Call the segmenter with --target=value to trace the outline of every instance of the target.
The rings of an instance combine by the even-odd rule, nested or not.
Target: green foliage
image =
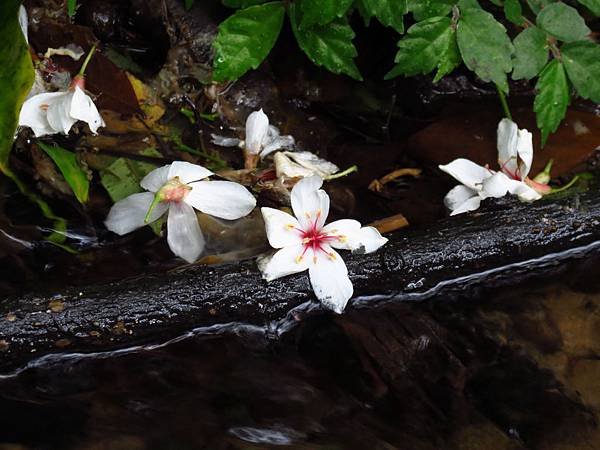
[[[600,0],[578,0],[580,4],[581,4],[588,8],[596,17],[600,17]]]
[[[89,192],[89,180],[86,173],[80,166],[74,153],[56,145],[52,146],[38,140],[37,144],[54,162],[58,168],[75,195],[78,201],[82,204],[87,204]]]
[[[450,72],[460,63],[460,57],[457,50],[455,34],[451,19],[446,17],[434,17],[418,23],[409,28],[406,36],[398,43],[399,49],[395,61],[398,65],[386,75],[386,79],[390,79],[400,75],[410,76],[418,74],[427,74],[438,68],[437,79]]]
[[[404,25],[403,16],[408,12],[406,0],[359,0],[362,6],[361,11],[367,20],[368,20],[375,16],[383,25],[393,28],[400,33],[404,33]]]
[[[360,73],[354,62],[357,52],[352,42],[355,35],[346,18],[342,19],[337,19],[325,26],[317,26],[302,30],[298,25],[301,20],[301,14],[293,3],[289,9],[290,18],[293,31],[300,47],[316,65],[323,66],[333,73],[339,74],[343,73],[357,80],[362,80]]]
[[[554,2],[556,0],[526,0],[529,7],[533,13],[537,15],[543,8],[550,4]]]
[[[303,29],[317,25],[325,25],[335,20],[336,19],[344,17],[354,0],[300,0],[300,6],[302,13],[302,17],[300,25],[300,29]]]
[[[579,95],[596,103],[600,103],[600,45],[587,41],[582,41],[563,45],[561,49],[562,57],[569,78],[575,87]]]
[[[546,34],[534,25],[522,31],[514,40],[515,53],[513,61],[514,69],[512,76],[514,80],[525,79],[530,80],[539,74],[546,64],[548,60],[548,50],[546,42]]]
[[[507,74],[512,70],[512,56],[514,48],[503,25],[498,22],[491,14],[481,9],[473,7],[469,7],[461,10],[461,16],[457,29],[457,41],[465,65],[479,76],[483,81],[492,81],[504,92],[508,92]]]
[[[268,0],[222,0],[222,3],[226,6],[232,8],[246,8],[250,6],[253,6],[261,4],[266,2]],[[185,0],[188,1],[190,0]]]
[[[455,1],[451,0],[407,0],[407,8],[408,12],[411,12],[415,20],[420,21],[434,17],[445,16],[449,14]]]
[[[184,5],[186,10],[190,10],[193,6],[195,2],[195,0],[184,0]]]
[[[507,19],[513,23],[520,26],[524,23],[523,11],[519,0],[505,0],[504,5],[504,12]]]
[[[77,0],[67,0],[67,12],[69,17],[73,17],[75,15],[77,7]]]
[[[534,110],[536,113],[537,126],[542,132],[542,146],[544,146],[550,133],[555,132],[565,115],[570,99],[569,88],[565,71],[562,63],[556,59],[549,62],[540,75],[536,87],[537,93],[534,104]]]
[[[273,47],[281,30],[285,13],[283,3],[278,1],[250,7],[238,11],[221,23],[217,37],[214,43],[215,53],[213,79],[220,82],[235,80],[251,69],[255,69],[262,63]]]
[[[561,2],[553,3],[543,8],[537,17],[537,22],[538,26],[559,40],[566,42],[572,42],[584,39],[591,31],[586,25],[584,20],[579,14],[576,9]]]

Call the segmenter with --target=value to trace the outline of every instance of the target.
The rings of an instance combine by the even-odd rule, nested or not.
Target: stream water
[[[349,309],[345,315],[313,314],[293,326],[278,324],[287,331],[277,338],[273,324],[258,328],[235,324],[196,330],[164,344],[101,354],[52,356],[38,360],[17,374],[0,378],[0,449],[259,449],[284,447],[298,449],[600,449],[598,418],[600,407],[600,295],[598,261],[593,258],[569,268],[561,277],[542,277],[514,287],[473,292],[451,302],[441,294],[425,302],[405,302]]]

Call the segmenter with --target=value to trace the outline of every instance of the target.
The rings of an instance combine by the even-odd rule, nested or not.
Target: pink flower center
[[[514,172],[510,170],[506,167],[508,164],[510,160],[506,160],[501,166],[501,169],[503,173],[504,173],[512,179],[514,180],[521,181],[522,179],[520,173],[520,168],[517,164],[517,167]]]
[[[325,249],[324,246],[333,240],[340,240],[344,237],[337,235],[323,233],[321,229],[317,225],[322,212],[318,211],[314,220],[311,220],[310,225],[305,229],[296,229],[301,235],[303,248],[302,253],[298,256],[297,261],[298,263],[302,260],[309,249],[313,251],[313,263],[317,263],[317,254],[322,253],[331,259],[335,259],[335,254]]]
[[[175,177],[170,180],[160,189],[158,194],[161,202],[174,202],[178,203],[184,200],[187,195],[192,189],[191,187],[185,184],[180,181],[179,177]]]

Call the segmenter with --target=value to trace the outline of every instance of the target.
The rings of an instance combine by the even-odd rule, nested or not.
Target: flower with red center
[[[269,208],[261,208],[265,222],[267,235],[270,245],[279,251],[270,256],[259,259],[259,268],[267,281],[308,270],[312,287],[318,299],[327,307],[339,313],[343,311],[348,301],[353,296],[353,287],[345,264],[340,256],[334,249],[344,249],[359,253],[370,253],[375,251],[388,241],[374,227],[362,227],[358,221],[349,219],[339,220],[325,225],[329,210],[329,197],[321,188],[323,181],[320,177],[314,176],[300,180],[292,189],[291,196],[292,207],[295,217],[280,210]]]
[[[256,204],[256,200],[246,188],[236,183],[225,181],[209,181],[204,179],[214,174],[204,167],[185,162],[175,162],[154,170],[141,181],[140,185],[149,192],[134,194],[116,203],[111,209],[105,223],[108,229],[120,235],[126,234],[157,220],[167,212],[167,241],[173,253],[191,263],[196,260],[204,249],[204,238],[199,226],[195,209],[212,216],[228,220],[240,219],[250,213]]]

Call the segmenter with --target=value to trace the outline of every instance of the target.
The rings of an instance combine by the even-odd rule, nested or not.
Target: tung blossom
[[[205,243],[194,209],[222,219],[233,220],[246,216],[255,208],[256,201],[252,194],[243,186],[229,181],[209,181],[204,179],[214,174],[204,167],[185,162],[174,162],[149,173],[139,184],[149,192],[134,194],[114,204],[105,222],[106,228],[122,236],[159,219],[163,214],[168,214],[167,223],[167,241],[172,252],[190,263],[195,261],[203,251]]]
[[[533,158],[533,152],[532,135],[526,130],[519,130],[516,124],[510,120],[504,119],[499,123],[497,136],[498,160],[501,171],[495,171],[477,164],[467,159],[459,158],[446,165],[440,165],[439,168],[452,176],[462,184],[450,190],[444,199],[445,206],[451,210],[451,216],[478,209],[482,200],[489,198],[499,198],[504,196],[508,193],[515,195],[522,201],[531,202],[541,198],[540,192],[548,192],[547,186],[530,180],[527,176],[530,170]]]
[[[276,152],[273,157],[277,178],[304,178],[317,175],[324,179],[336,173],[340,170],[335,164],[323,159],[312,153],[307,151],[300,152]]]
[[[375,251],[388,241],[374,227],[364,227],[356,220],[339,220],[325,225],[329,210],[329,197],[321,188],[323,180],[316,175],[299,181],[291,191],[291,203],[295,217],[280,210],[269,208],[261,208],[266,227],[267,236],[271,246],[279,250],[271,256],[259,260],[259,268],[267,281],[308,270],[311,284],[318,299],[327,307],[338,313],[342,312],[354,292],[345,263],[335,249],[350,250],[357,253],[370,253]]]

